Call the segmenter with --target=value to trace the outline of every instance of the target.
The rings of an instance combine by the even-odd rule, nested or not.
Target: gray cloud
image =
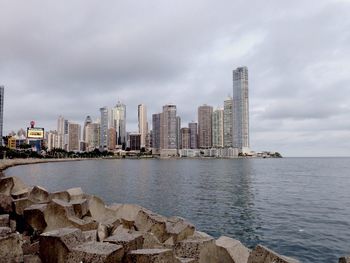
[[[222,105],[226,96],[232,93],[232,69],[243,64],[249,67],[252,147],[257,150],[268,149],[277,150],[288,155],[350,155],[344,142],[349,136],[347,132],[350,127],[347,117],[349,113],[350,23],[349,13],[350,5],[348,1],[248,1],[183,1],[109,1],[99,2],[90,0],[78,1],[4,1],[0,3],[2,12],[0,19],[0,83],[6,86],[5,117],[5,132],[25,127],[32,118],[47,129],[55,129],[57,116],[61,114],[74,121],[82,122],[87,114],[98,118],[100,106],[113,106],[119,99],[127,104],[128,130],[136,130],[137,104],[144,103],[148,106],[149,122],[152,113],[159,112],[163,104],[176,102],[184,127],[188,121],[196,120],[197,107],[205,102],[215,107]]]

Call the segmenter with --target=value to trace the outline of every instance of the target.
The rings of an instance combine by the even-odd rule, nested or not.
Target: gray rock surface
[[[1,257],[0,259],[5,259],[6,261],[4,262],[22,262],[23,260],[22,239],[21,235],[17,233],[11,233],[11,234],[1,237],[0,238],[0,253]]]
[[[170,249],[142,249],[138,250],[134,250],[128,253],[126,257],[126,263],[177,263],[177,262],[174,255],[172,250]]]
[[[118,234],[111,236],[104,240],[104,242],[107,242],[119,245],[122,245],[125,251],[125,253],[127,253],[132,250],[142,249],[143,243],[143,239],[144,239],[141,233],[139,232],[134,232],[130,233],[126,232],[119,232]]]
[[[247,263],[250,254],[250,250],[246,247],[239,241],[228,237],[222,236],[216,241],[216,242],[218,257],[222,263]]]
[[[251,253],[248,260],[248,263],[299,263],[299,261],[295,259],[283,256],[261,245],[257,245],[256,247]]]

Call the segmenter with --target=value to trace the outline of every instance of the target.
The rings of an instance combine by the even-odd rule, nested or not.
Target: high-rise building
[[[116,146],[117,136],[116,129],[113,127],[112,127],[108,129],[108,136],[107,134],[108,142],[108,150],[112,150],[111,151],[115,150]]]
[[[157,153],[159,151],[160,147],[160,139],[161,121],[161,113],[157,113],[152,115],[152,151],[153,153]]]
[[[249,147],[249,108],[248,85],[248,67],[239,67],[235,70],[233,70],[233,147],[238,148],[239,152],[246,153],[250,152]]]
[[[3,146],[3,117],[4,101],[4,86],[0,86],[0,146]]]
[[[57,122],[57,140],[58,148],[67,150],[68,138],[68,120],[65,120],[63,116],[59,116]]]
[[[223,125],[224,133],[224,139],[223,137],[224,143],[224,147],[233,147],[233,142],[232,144],[233,137],[232,133],[233,125],[233,101],[231,97],[228,97],[224,102],[224,127]]]
[[[180,148],[183,149],[190,149],[190,128],[184,127],[185,128],[181,128],[181,143]]]
[[[212,146],[212,117],[213,107],[207,105],[203,105],[198,108],[198,134],[199,148],[211,148]]]
[[[163,149],[177,149],[177,128],[178,128],[177,124],[178,122],[176,114],[176,105],[170,104],[163,106],[163,110],[161,118],[160,143],[160,148]]]
[[[129,133],[128,136],[130,138],[128,138],[130,150],[137,151],[139,151],[141,148],[141,134],[139,133]]]
[[[69,123],[68,126],[68,151],[80,151],[80,145],[81,131],[81,127],[79,124],[73,123]]]
[[[176,141],[177,149],[179,149],[181,148],[181,119],[178,115],[176,118],[176,135],[177,143]]]
[[[84,123],[83,130],[83,141],[86,142],[86,128],[88,124],[92,123],[92,120],[90,116],[87,116]]]
[[[108,143],[108,109],[105,105],[105,107],[100,108],[101,117],[100,124],[100,150],[102,151],[107,149]]]
[[[148,130],[147,113],[147,109],[145,105],[143,104],[139,104],[138,107],[138,124],[139,132],[141,136],[141,148],[147,146],[146,140],[147,138]]]
[[[215,110],[212,115],[212,146],[216,148],[220,148],[224,146],[223,137],[223,127],[224,121],[223,123],[224,115],[224,110],[220,108],[219,108]]]
[[[88,123],[86,127],[86,143],[87,145],[86,150],[88,151],[92,151],[99,148],[100,144],[100,124],[98,123]]]
[[[124,150],[125,149],[126,143],[126,105],[118,101],[118,102],[115,107],[111,110],[110,121],[110,127],[114,127],[116,129],[117,135],[117,144],[122,146]]]
[[[56,131],[50,131],[46,133],[46,142],[47,150],[50,151],[55,148],[58,148],[58,132]]]
[[[198,127],[197,123],[193,122],[191,122],[188,124],[190,131],[190,148],[193,149],[198,149]]]

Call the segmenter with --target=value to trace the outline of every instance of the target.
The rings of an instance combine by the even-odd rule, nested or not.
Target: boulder
[[[29,196],[29,193],[31,189],[27,188],[23,189],[22,189],[16,192],[11,193],[11,195],[13,199],[17,199],[24,198]]]
[[[154,234],[150,232],[145,232],[147,233],[143,233],[144,242],[143,243],[143,247],[141,248],[145,249],[160,248],[165,248],[164,244],[161,243]]]
[[[347,256],[339,258],[339,263],[350,263],[350,256]]]
[[[175,252],[176,256],[184,258],[192,258],[196,260],[196,262],[203,263],[214,263],[218,262],[217,255],[217,250],[214,238],[202,232],[196,231],[193,236],[188,237],[188,239],[179,242],[175,244]]]
[[[77,217],[81,218],[87,214],[89,209],[88,208],[88,201],[85,199],[77,199],[70,201],[70,203],[73,207],[75,214]]]
[[[21,179],[18,178],[13,176],[14,177],[5,177],[0,179],[0,194],[5,194],[3,195],[11,196],[12,193],[15,193],[27,189],[27,186],[23,183]]]
[[[42,262],[39,256],[37,255],[24,255],[24,263],[40,263]]]
[[[2,237],[0,237],[0,253],[1,257],[0,260],[5,259],[7,260],[4,262],[23,262],[23,258],[22,241],[21,235],[17,233],[13,233]]]
[[[127,221],[131,221],[134,222],[140,210],[143,209],[142,207],[134,204],[113,204],[107,207],[116,212],[116,216],[119,218],[124,219]]]
[[[88,231],[84,231],[82,232],[87,243],[88,242],[93,241],[97,241],[97,230],[92,230]]]
[[[55,199],[53,199],[47,206],[44,212],[45,222],[46,220],[47,226],[44,232],[49,231],[61,228],[73,226],[73,224],[69,221],[68,217],[74,217],[75,215],[73,207],[68,203],[61,200]]]
[[[136,230],[144,232],[152,232],[157,238],[160,242],[162,242],[166,241],[169,237],[166,231],[166,218],[150,211],[145,209],[141,209],[138,213],[135,220],[135,224]]]
[[[4,215],[0,215],[0,227],[9,227],[9,214],[2,214]]]
[[[12,231],[10,227],[0,227],[0,237],[3,237],[10,234]]]
[[[99,222],[113,221],[117,221],[118,218],[115,211],[107,207],[106,206],[104,202],[101,198],[94,196],[90,196],[88,200],[88,205],[90,214],[93,219]]]
[[[181,241],[194,234],[195,229],[194,225],[188,222],[184,219],[180,217],[172,217],[167,219],[166,226],[166,231],[171,238],[172,238],[172,242],[175,243]]]
[[[16,214],[22,216],[25,208],[26,208],[34,204],[35,203],[28,198],[26,197],[24,198],[18,199],[13,201],[14,207],[14,211],[15,209]]]
[[[29,255],[39,254],[39,241],[37,241],[31,242],[30,237],[27,238],[23,237],[24,241],[22,245],[23,253],[25,255],[31,254]]]
[[[52,262],[65,263],[67,260],[67,256],[71,249],[76,246],[81,244],[85,241],[82,233],[79,229],[69,228],[61,228],[56,230],[48,232],[41,234],[39,239],[40,245],[40,257],[43,262]]]
[[[4,194],[0,194],[0,214],[5,213],[11,213],[13,211],[12,202],[13,202],[13,198],[9,196]]]
[[[101,242],[106,239],[109,235],[108,227],[106,225],[99,223],[97,230],[97,240]]]
[[[68,192],[71,202],[73,200],[84,199],[85,197],[84,198],[84,193],[82,189],[79,187],[75,187],[77,188],[71,188],[65,191]]]
[[[124,254],[123,247],[121,246],[109,243],[93,242],[88,242],[77,246],[72,249],[67,258],[67,263],[85,262],[94,263],[98,263],[102,262],[107,263],[116,263],[121,262]]]
[[[174,262],[179,263],[196,263],[196,260],[192,258],[184,258],[176,257],[176,261]]]
[[[33,228],[33,230],[37,231],[41,233],[44,231],[47,226],[47,224],[45,220],[45,217],[44,212],[47,206],[47,204],[34,204],[24,209],[24,214],[23,212],[25,222]]]
[[[72,217],[68,217],[67,220],[67,224],[68,224],[83,231],[86,231],[95,230],[98,228],[98,224],[96,221],[90,220],[83,220],[78,218],[74,216]]]
[[[58,199],[63,201],[68,202],[70,201],[70,196],[68,192],[66,191],[58,191],[60,192],[56,192],[50,193],[50,200],[54,199]]]
[[[170,249],[140,249],[138,250],[134,250],[129,252],[126,257],[126,263],[166,263],[177,263],[177,260],[176,260],[172,250]]]
[[[299,263],[299,261],[295,259],[287,257],[280,255],[273,251],[261,245],[257,245],[256,247],[251,253],[248,260],[248,263],[267,263],[271,262],[286,263]]]
[[[247,263],[250,254],[250,250],[243,245],[240,241],[228,237],[222,236],[221,236],[216,242],[218,257],[222,263]]]
[[[30,192],[28,198],[29,199],[35,203],[48,203],[50,200],[50,195],[48,191],[42,187],[38,186],[34,186]]]
[[[132,250],[142,249],[143,243],[143,237],[141,233],[139,232],[134,232],[130,233],[121,231],[118,234],[111,236],[104,240],[104,242],[107,242],[123,246],[125,253],[127,253]]]

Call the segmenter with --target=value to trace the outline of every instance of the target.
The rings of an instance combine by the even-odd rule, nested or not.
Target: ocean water
[[[238,239],[247,246],[252,248],[259,243],[269,247],[279,253],[297,258],[302,262],[338,262],[339,256],[350,255],[350,158],[285,158],[281,159],[216,159],[122,160],[96,160],[60,163],[48,163],[14,167],[5,171],[5,176],[17,175],[30,185],[41,185],[51,191],[62,190],[72,187],[81,186],[85,192],[100,196],[108,203],[136,203],[166,216],[178,215],[186,218],[196,225],[197,229],[216,237],[223,235]]]

